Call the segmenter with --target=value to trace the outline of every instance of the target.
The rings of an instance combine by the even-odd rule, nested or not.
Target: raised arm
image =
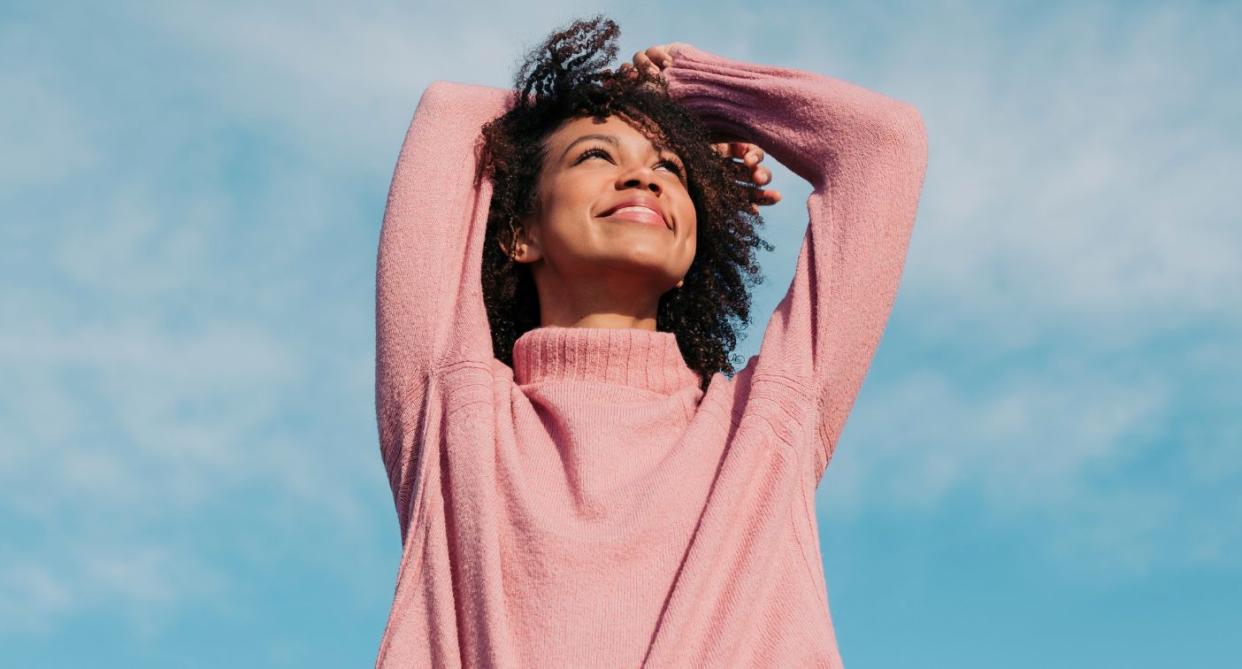
[[[755,144],[814,186],[807,203],[809,222],[790,288],[768,322],[751,378],[776,377],[806,392],[805,400],[815,406],[814,481],[822,476],[871,361],[895,299],[923,183],[927,159],[927,141],[921,116],[913,106],[841,80],[800,70],[752,64],[723,58],[682,43],[673,46],[671,63],[663,70],[672,96],[696,112],[712,129]]]
[[[503,89],[439,81],[430,84],[420,98],[395,168],[381,230],[377,262],[376,323],[376,405],[381,451],[391,484],[404,540],[422,423],[435,408],[429,406],[430,376],[441,366],[465,360],[487,361],[491,354],[491,338],[480,285],[481,247],[491,193],[490,181],[475,189],[476,145],[482,125],[504,111],[511,93]]]

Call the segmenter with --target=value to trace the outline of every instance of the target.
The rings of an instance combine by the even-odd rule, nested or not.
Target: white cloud
[[[1236,490],[1242,483],[1242,407],[1235,333],[1242,329],[1242,304],[1234,294],[1242,281],[1242,200],[1232,181],[1242,170],[1242,140],[1236,124],[1242,104],[1238,69],[1242,12],[1236,6],[1045,6],[1019,19],[1008,7],[959,4],[897,18],[877,9],[841,10],[831,21],[772,26],[790,34],[782,62],[862,83],[919,106],[928,127],[931,163],[894,321],[879,352],[880,373],[868,381],[820,494],[825,508],[854,518],[877,506],[934,511],[960,495],[979,495],[1003,522],[1049,527],[1048,550],[1065,560],[1132,575],[1165,564],[1236,563],[1240,534],[1225,527],[1242,526]]]
[[[1188,318],[1222,318],[1237,324],[1242,314],[1227,287],[1242,284],[1242,228],[1235,224],[1242,201],[1226,180],[1242,168],[1235,117],[1242,106],[1236,71],[1223,65],[1242,56],[1228,26],[1238,24],[1237,10],[1182,7],[1142,11],[1119,7],[1113,10],[1073,11],[1032,19],[1018,33],[981,29],[972,49],[930,49],[932,35],[916,31],[907,42],[910,64],[924,58],[922,67],[904,67],[901,87],[916,99],[927,119],[931,149],[928,184],[904,290],[929,312],[952,306],[954,315],[982,323],[987,335],[1007,336],[1007,316],[1105,337],[1153,333]],[[995,314],[1007,315],[996,327],[988,320]]]
[[[47,629],[83,607],[118,609],[149,630],[162,610],[228,590],[232,576],[156,530],[170,521],[197,522],[210,501],[257,482],[274,491],[273,522],[322,511],[342,528],[368,517],[353,485],[384,485],[370,428],[352,448],[374,454],[365,473],[344,468],[308,435],[318,425],[289,407],[295,391],[332,386],[370,410],[371,350],[336,350],[337,339],[296,335],[318,310],[363,323],[371,306],[313,293],[322,272],[310,243],[343,226],[379,227],[358,214],[357,188],[379,198],[422,87],[436,78],[506,86],[525,47],[571,18],[592,13],[568,4],[493,6],[482,25],[462,6],[184,3],[120,11],[117,49],[148,65],[155,86],[114,62],[113,99],[93,88],[78,52],[40,50],[46,26],[11,23],[0,29],[0,56],[23,64],[0,80],[21,104],[0,106],[0,181],[6,212],[0,274],[17,287],[0,291],[0,411],[9,441],[0,450],[0,504],[17,519],[64,531],[0,557],[0,628]],[[1033,17],[1015,31],[1008,9],[963,4],[931,11],[913,3],[890,14],[878,6],[773,12],[747,4],[721,11],[716,24],[676,9],[618,8],[625,49],[680,39],[731,57],[802,67],[862,83],[919,105],[929,126],[932,164],[898,307],[918,322],[894,344],[947,355],[868,384],[828,475],[824,502],[856,515],[879,503],[930,509],[959,492],[979,494],[1000,519],[1052,519],[1049,549],[1075,561],[1085,551],[1133,573],[1167,561],[1228,562],[1241,552],[1242,504],[1231,491],[1242,474],[1237,420],[1221,413],[1181,432],[1170,428],[1196,373],[1205,375],[1207,399],[1236,385],[1236,348],[1192,341],[1163,359],[1152,351],[1171,331],[1240,321],[1227,287],[1242,284],[1242,229],[1233,178],[1239,171],[1236,8],[1085,8]],[[1151,433],[1168,434],[1188,473],[1161,491],[1099,482],[1152,453]],[[783,251],[757,304],[776,304],[806,223],[794,183],[767,229]],[[254,156],[230,155],[220,146],[236,128],[253,134]],[[1211,492],[1209,510],[1177,495],[1189,484]],[[25,197],[37,189],[57,190],[56,202]],[[114,55],[84,40],[97,60]]]
[[[1029,357],[1023,364],[950,371],[931,367],[899,373],[897,378],[866,386],[819,492],[821,509],[845,519],[862,519],[869,510],[931,511],[964,496],[984,502],[978,513],[1004,527],[1024,527],[1038,533],[1042,551],[1101,577],[1141,575],[1164,565],[1235,564],[1242,539],[1242,502],[1236,494],[1242,474],[1242,404],[1197,385],[1216,375],[1235,378],[1242,372],[1238,359],[1218,368],[1214,356],[1176,356],[1162,366],[1115,367],[1086,365],[1073,353],[1047,358]]]
[[[364,473],[342,464],[334,443],[304,432],[331,419],[300,424],[290,417],[305,386],[334,387],[362,399],[352,413],[368,411],[372,388],[359,378],[358,359],[370,359],[369,348],[335,350],[326,360],[311,356],[307,338],[290,335],[301,323],[280,321],[280,311],[296,313],[305,296],[293,281],[248,290],[218,246],[231,229],[173,192],[133,184],[128,174],[107,175],[117,185],[107,196],[84,200],[67,197],[59,208],[45,211],[40,225],[6,233],[28,235],[24,246],[37,254],[13,289],[0,292],[0,377],[0,421],[6,426],[0,456],[0,504],[13,527],[45,527],[0,553],[4,606],[0,608],[0,629],[50,635],[67,616],[107,610],[127,619],[138,633],[155,633],[170,610],[219,602],[233,575],[206,564],[198,553],[204,546],[179,543],[162,528],[211,523],[220,501],[252,489],[267,490],[276,501],[257,511],[277,523],[299,514],[364,529],[368,519],[356,494]],[[301,247],[295,242],[265,251],[276,267]],[[364,322],[369,305],[327,307]],[[374,483],[384,484],[377,456],[371,474]],[[352,414],[341,410],[329,414],[337,421]]]
[[[1085,477],[1095,469],[1134,454],[1124,453],[1127,443],[1164,419],[1169,389],[1158,379],[1124,381],[1100,372],[1076,368],[1062,361],[1052,368],[999,371],[1000,379],[955,379],[936,369],[913,371],[866,394],[850,419],[850,429],[831,465],[836,471],[833,503],[857,512],[859,504],[892,503],[903,505],[933,505],[952,492],[967,488],[978,489],[999,508],[1018,510],[1072,504],[1091,488]]]
[[[53,630],[53,624],[61,615],[75,607],[73,588],[65,581],[72,577],[72,573],[57,572],[43,562],[27,561],[8,561],[0,570],[0,620],[10,632],[20,632],[47,635]]]
[[[325,163],[360,163],[379,171],[389,171],[421,91],[433,80],[442,79],[496,86],[508,86],[523,42],[533,43],[572,17],[590,11],[568,2],[490,6],[486,22],[475,20],[478,5],[450,6],[400,2],[376,2],[363,7],[330,3],[276,2],[262,4],[183,3],[134,15],[143,24],[174,39],[190,54],[211,59],[213,67],[197,72],[199,92],[225,115],[267,123],[270,133],[292,135],[306,154]]]
[[[136,540],[123,543],[108,542],[105,534],[86,528],[79,545],[38,546],[36,558],[13,558],[0,565],[0,621],[7,635],[53,636],[64,618],[78,611],[102,608],[129,624],[140,636],[151,637],[172,623],[175,611],[188,604],[228,597],[231,586],[224,575],[206,565],[190,550]]]
[[[0,72],[0,90],[4,91],[6,102],[0,106],[0,145],[3,149],[4,160],[0,161],[0,188],[13,191],[55,183],[99,164],[102,157],[92,142],[89,117],[45,80],[56,77],[57,73],[32,69]],[[14,36],[14,30],[0,26],[0,43]]]

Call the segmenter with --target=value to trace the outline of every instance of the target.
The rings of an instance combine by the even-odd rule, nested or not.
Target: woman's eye
[[[605,150],[598,148],[592,148],[585,151],[580,155],[575,164],[580,163],[591,157],[601,157],[607,159],[611,162],[611,156]],[[667,166],[671,172],[679,176],[684,173],[677,163],[671,160],[664,160],[657,164],[657,166]]]
[[[580,155],[578,162],[581,162],[587,158],[593,156],[598,156],[610,159],[609,154],[604,150],[597,148],[589,149]]]

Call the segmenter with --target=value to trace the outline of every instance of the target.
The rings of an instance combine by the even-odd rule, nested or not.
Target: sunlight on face
[[[697,214],[688,192],[681,159],[669,150],[658,151],[651,141],[621,117],[611,115],[601,122],[589,117],[568,120],[545,140],[546,156],[539,183],[538,210],[532,218],[535,256],[527,258],[544,264],[536,273],[549,271],[559,281],[593,280],[607,273],[641,285],[657,295],[673,287],[684,276],[695,256]],[[621,207],[628,202],[637,206]]]

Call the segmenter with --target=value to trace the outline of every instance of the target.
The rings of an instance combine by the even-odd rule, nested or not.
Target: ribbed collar
[[[597,328],[548,326],[536,328],[521,335],[514,344],[513,354],[515,382],[520,385],[562,380],[597,381],[640,388],[667,395],[686,386],[699,386],[699,377],[685,362],[673,333],[633,328]]]

